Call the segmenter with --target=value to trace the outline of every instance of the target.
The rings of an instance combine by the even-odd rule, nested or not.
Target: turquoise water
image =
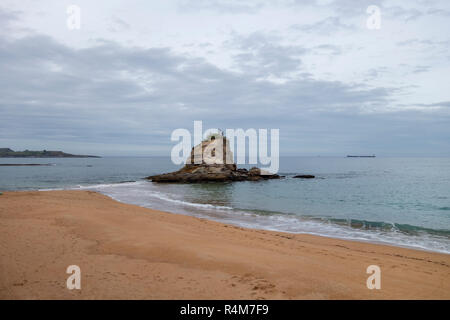
[[[105,194],[123,202],[190,215],[198,216],[249,227],[292,232],[316,234],[341,238],[384,243],[450,253],[450,158],[342,158],[320,157],[288,157],[280,159],[280,173],[286,175],[286,179],[257,182],[242,182],[187,185],[155,184],[141,179],[145,176],[177,169],[167,158],[126,158],[45,159],[1,159],[0,163],[49,163],[51,166],[27,167],[0,167],[0,190],[69,189],[91,189]],[[318,178],[309,180],[295,179],[291,176],[300,173],[314,174]]]

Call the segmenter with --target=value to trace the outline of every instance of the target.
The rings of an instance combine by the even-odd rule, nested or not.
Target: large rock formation
[[[151,176],[146,178],[154,182],[179,183],[225,182],[232,181],[254,181],[280,178],[280,176],[275,174],[271,174],[255,167],[249,170],[245,169],[238,169],[233,160],[233,156],[227,139],[221,135],[213,135],[207,140],[202,142],[193,148],[185,166],[179,170],[174,172]]]

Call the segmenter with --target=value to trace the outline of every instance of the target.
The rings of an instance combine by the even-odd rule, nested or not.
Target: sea
[[[48,166],[0,166],[0,191],[17,190],[90,190],[99,192],[121,202],[187,215],[205,218],[243,227],[323,236],[327,237],[393,245],[450,254],[450,158],[392,158],[300,157],[281,157],[279,174],[284,175],[284,179],[252,182],[189,184],[157,184],[144,179],[150,175],[173,171],[179,168],[166,157],[105,157],[96,158],[2,158],[0,163],[40,163]],[[292,177],[298,174],[314,174],[316,179],[297,179]],[[241,167],[251,168],[250,164]]]

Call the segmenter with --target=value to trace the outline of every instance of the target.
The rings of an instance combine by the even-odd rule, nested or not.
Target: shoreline
[[[101,194],[106,196],[111,200],[126,204],[135,205],[139,207],[151,210],[159,211],[171,214],[175,214],[180,215],[191,217],[199,219],[204,219],[240,228],[251,230],[256,230],[285,233],[295,235],[310,235],[315,237],[319,237],[326,238],[332,240],[339,240],[370,244],[381,245],[401,248],[434,253],[445,254],[450,255],[450,252],[444,252],[423,247],[416,246],[410,245],[403,245],[386,241],[380,240],[369,240],[361,238],[353,238],[341,236],[335,236],[311,232],[296,232],[273,229],[268,229],[255,227],[245,226],[240,225],[239,222],[225,222],[210,216],[197,216],[190,214],[171,211],[164,211],[130,203],[114,198],[114,197],[99,191],[94,191],[87,189],[83,189]],[[62,190],[79,191],[76,189],[40,189],[34,191],[64,191]],[[13,192],[24,192],[22,191],[10,191]],[[131,182],[137,182],[135,181],[128,181]]]
[[[95,190],[90,190],[91,187],[95,187],[96,185],[91,186],[84,186],[83,188],[79,189],[67,187],[61,188],[49,188],[25,190],[10,190],[0,191],[0,193],[11,192],[37,192],[60,191],[89,191],[98,193],[105,196],[114,201],[126,204],[134,205],[143,208],[173,214],[178,214],[180,215],[213,221],[245,229],[278,232],[286,233],[296,235],[308,235],[326,238],[333,240],[333,239],[363,243],[389,246],[401,248],[421,251],[433,253],[447,254],[450,255],[450,252],[445,252],[437,250],[433,250],[429,248],[411,245],[404,245],[387,241],[379,240],[370,240],[362,238],[355,238],[322,234],[318,232],[297,232],[273,229],[244,226],[240,225],[239,222],[226,222],[207,216],[197,216],[187,213],[168,211],[170,210],[164,211],[123,201],[112,196]],[[133,183],[137,182],[137,180],[132,180],[128,181],[123,181],[113,184]]]
[[[4,192],[0,197],[0,299],[242,299],[450,299],[450,255],[443,253],[313,235],[244,228],[201,218],[149,209],[117,201],[105,195],[91,191],[26,191]],[[82,289],[69,291],[65,286],[67,277],[66,267],[74,264],[79,265],[82,272]],[[367,277],[366,268],[373,264],[381,266],[381,290],[369,290],[366,286]]]
[[[273,228],[261,225],[256,225],[250,226],[237,220],[232,221],[226,220],[209,215],[196,215],[182,210],[171,208],[172,209],[162,211],[176,214],[180,214],[193,217],[202,218],[222,223],[228,224],[247,229],[258,230],[262,230],[287,233],[292,234],[302,234],[328,238],[359,242],[373,244],[377,244],[416,250],[429,252],[433,253],[450,254],[450,251],[439,248],[431,248],[417,244],[404,244],[385,239],[369,239],[356,236],[348,236],[336,234],[329,234],[318,231],[296,231],[284,230],[281,228]],[[124,203],[137,205],[141,207],[159,211],[161,209],[155,209],[148,206],[141,205],[121,200],[104,192],[96,190],[91,190],[107,196],[113,200]],[[207,205],[217,208],[215,204],[201,204],[189,202],[185,202],[188,206],[202,206]],[[60,189],[54,188],[56,189],[39,189],[36,191],[71,190],[80,190],[78,189],[64,188]],[[131,182],[135,183],[140,180],[135,180],[133,181],[124,181],[117,183],[111,183],[114,184],[119,184]],[[84,186],[81,190],[90,190],[90,188],[94,188],[96,185],[91,186]],[[360,229],[351,227],[349,228],[353,231],[360,231]],[[337,223],[333,225],[340,228],[344,226]],[[219,207],[219,209],[224,208],[234,210],[234,208],[226,207]],[[370,232],[370,230],[363,230],[362,233]],[[417,226],[413,226],[411,227],[418,228]],[[280,211],[279,214],[283,214]]]

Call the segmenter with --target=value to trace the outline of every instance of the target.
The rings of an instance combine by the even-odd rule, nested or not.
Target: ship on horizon
[[[347,158],[374,158],[377,156],[374,154],[372,155],[347,155]]]

